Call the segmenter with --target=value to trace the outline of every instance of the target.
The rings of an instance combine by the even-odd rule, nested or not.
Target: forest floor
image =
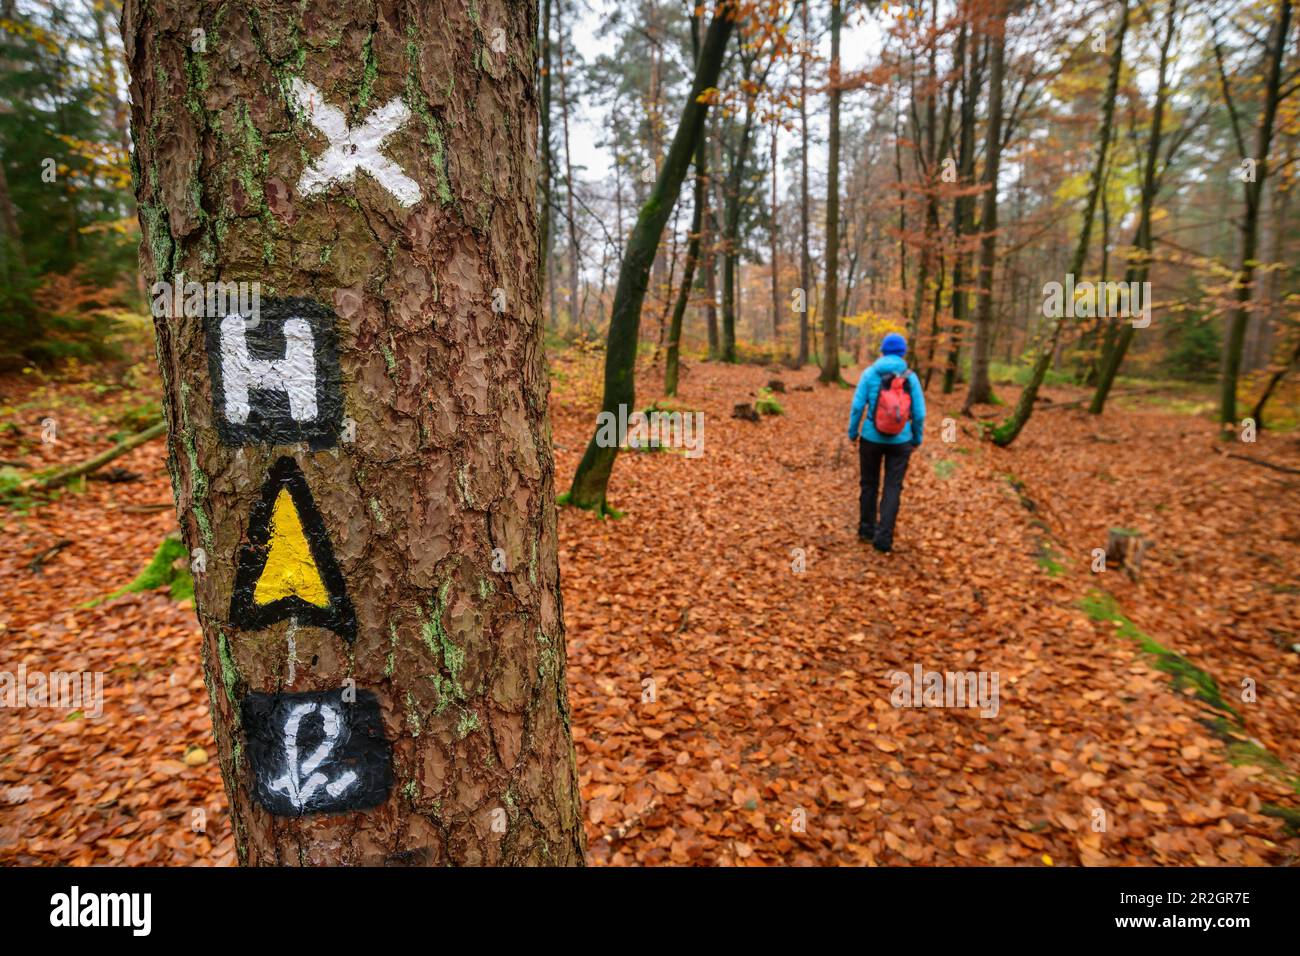
[[[574,729],[591,864],[1294,865],[1300,857],[1294,826],[1300,798],[1300,476],[1222,454],[1226,451],[1300,469],[1300,433],[1262,433],[1257,443],[1220,447],[1210,418],[1157,395],[1118,396],[1100,419],[1077,409],[1042,409],[1010,451],[977,440],[975,423],[958,415],[960,396],[931,395],[926,444],[911,460],[893,552],[883,556],[855,540],[858,467],[846,434],[850,390],[812,386],[816,373],[691,363],[674,407],[705,412],[705,454],[629,452],[619,456],[610,489],[618,520],[562,508],[560,547]],[[126,483],[92,481],[43,505],[0,509],[0,669],[106,671],[102,717],[25,707],[0,720],[0,863],[232,864],[234,851],[217,763],[194,748],[213,749],[194,610],[161,589],[85,606],[133,580],[175,522],[161,439],[112,463],[140,476]],[[14,376],[0,382],[0,459],[32,469],[80,461],[103,449],[139,393],[83,383],[48,384]],[[598,409],[600,353],[564,352],[553,358],[552,409],[559,492],[566,489]],[[980,672],[999,681],[996,708],[894,707],[895,673]],[[1093,552],[1116,526],[1141,531],[1149,542],[1137,580],[1118,570],[1093,572]],[[756,423],[730,418],[731,408],[777,376],[784,381],[783,412]],[[659,397],[659,369],[643,369],[641,405]],[[41,421],[56,418],[59,441],[41,444]],[[1046,389],[1054,404],[1081,397],[1073,388]]]

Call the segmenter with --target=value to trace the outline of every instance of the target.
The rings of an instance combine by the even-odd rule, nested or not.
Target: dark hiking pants
[[[860,514],[858,532],[859,537],[872,540],[876,547],[886,550],[892,548],[893,533],[898,512],[903,481],[913,447],[910,443],[894,444],[877,443],[863,439],[858,442],[861,469],[860,486]],[[884,469],[884,488],[881,494],[880,481],[882,461]],[[877,502],[879,498],[879,515],[877,519]]]

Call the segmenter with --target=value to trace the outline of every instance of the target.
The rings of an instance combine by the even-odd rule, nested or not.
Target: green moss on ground
[[[1119,608],[1113,597],[1105,592],[1093,591],[1083,599],[1080,606],[1094,620],[1119,623],[1117,630],[1120,635],[1136,642],[1153,660],[1156,667],[1171,676],[1175,689],[1182,691],[1190,686],[1198,699],[1215,709],[1229,714],[1237,724],[1241,723],[1240,714],[1225,701],[1215,679],[1182,655],[1165,647],[1134,624]]]
[[[946,479],[951,477],[956,471],[958,467],[958,462],[948,459],[937,459],[933,465],[936,476],[940,479]]]
[[[764,388],[760,390],[755,406],[760,415],[780,415],[784,414],[784,410],[774,396],[770,389]]]
[[[151,560],[135,579],[122,588],[103,597],[86,603],[83,607],[93,607],[127,594],[154,590],[166,586],[173,600],[179,601],[194,598],[194,580],[188,567],[189,553],[184,544],[178,537],[168,536],[162,541]]]

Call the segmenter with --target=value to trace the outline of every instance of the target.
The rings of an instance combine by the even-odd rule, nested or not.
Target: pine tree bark
[[[173,487],[185,542],[196,557],[196,600],[216,743],[241,862],[286,865],[580,864],[584,846],[567,691],[538,272],[536,5],[425,3],[310,2],[291,6],[205,0],[183,5],[127,0],[121,25],[130,71],[143,272],[151,279],[260,282],[260,314],[160,317],[155,321]],[[241,363],[264,363],[240,405]],[[387,131],[377,149],[359,134],[374,122]],[[206,31],[205,51],[190,46],[195,29]]]

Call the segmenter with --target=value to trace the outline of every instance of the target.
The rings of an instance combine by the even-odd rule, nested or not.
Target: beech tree
[[[1241,220],[1240,257],[1237,271],[1240,278],[1235,284],[1235,307],[1228,322],[1220,400],[1220,422],[1226,426],[1236,423],[1236,392],[1254,285],[1261,200],[1265,180],[1269,172],[1269,158],[1275,120],[1282,95],[1282,66],[1285,58],[1292,10],[1290,0],[1280,0],[1266,46],[1263,86],[1264,92],[1253,149],[1248,153],[1242,129],[1242,125],[1223,64],[1220,48],[1216,42],[1216,57],[1223,93],[1233,132],[1243,163],[1254,163],[1258,168],[1243,180],[1244,213]],[[1224,428],[1224,435],[1231,435],[1231,430]]]
[[[1165,134],[1164,121],[1169,95],[1170,54],[1178,22],[1178,0],[1169,0],[1166,10],[1163,38],[1160,42],[1157,84],[1142,172],[1137,224],[1128,265],[1124,277],[1124,283],[1145,283],[1150,272],[1151,254],[1154,242],[1152,223],[1155,201],[1161,185],[1161,177],[1171,161],[1181,137],[1175,136],[1161,164],[1161,142]],[[1102,413],[1111,388],[1135,333],[1131,320],[1120,330],[1113,320],[1109,328],[1099,369],[1098,383],[1089,406],[1089,413],[1098,415]]]
[[[829,119],[827,173],[827,204],[825,234],[826,255],[824,299],[822,310],[822,365],[818,381],[825,383],[837,383],[842,381],[839,358],[839,333],[840,309],[838,295],[839,209],[840,113],[840,40],[843,15],[840,0],[830,0],[830,27],[831,45],[828,81],[829,91]]]
[[[979,294],[971,354],[971,376],[963,411],[969,413],[974,404],[991,403],[994,399],[989,374],[993,328],[993,275],[996,264],[997,239],[998,181],[1002,146],[1003,100],[1006,36],[1006,8],[999,3],[988,29],[991,61],[989,85],[987,130],[983,178],[984,188],[980,223]]]
[[[1102,114],[1094,163],[1091,171],[1079,235],[1068,271],[1069,275],[1082,276],[1086,262],[1097,205],[1103,188],[1108,155],[1112,139],[1115,108],[1123,60],[1124,44],[1130,17],[1129,0],[1121,0],[1119,21],[1110,56],[1106,89],[1102,101]],[[1012,414],[991,432],[992,440],[1001,447],[1009,446],[1017,437],[1033,413],[1035,402],[1057,349],[1066,320],[1063,310],[1054,320],[1051,330],[1034,363],[1029,380],[1019,398]]]
[[[734,27],[738,9],[732,0],[720,3],[707,30],[695,66],[695,76],[670,147],[649,196],[642,207],[626,247],[611,308],[604,376],[604,390],[601,410],[619,418],[620,405],[624,407],[624,420],[635,408],[635,364],[642,308],[661,235],[679,195],[681,186],[703,133],[709,104],[706,94],[717,85],[726,46]],[[565,498],[567,504],[607,513],[607,486],[619,448],[601,440],[601,430],[596,427]]]
[[[536,6],[523,4],[309,2],[290,6],[204,0],[182,5],[127,0],[121,25],[130,71],[142,271],[152,283],[257,283],[261,297],[237,312],[168,308],[155,322],[175,503],[192,563],[216,743],[241,860],[250,864],[578,864],[585,853],[567,698],[538,272]]]

